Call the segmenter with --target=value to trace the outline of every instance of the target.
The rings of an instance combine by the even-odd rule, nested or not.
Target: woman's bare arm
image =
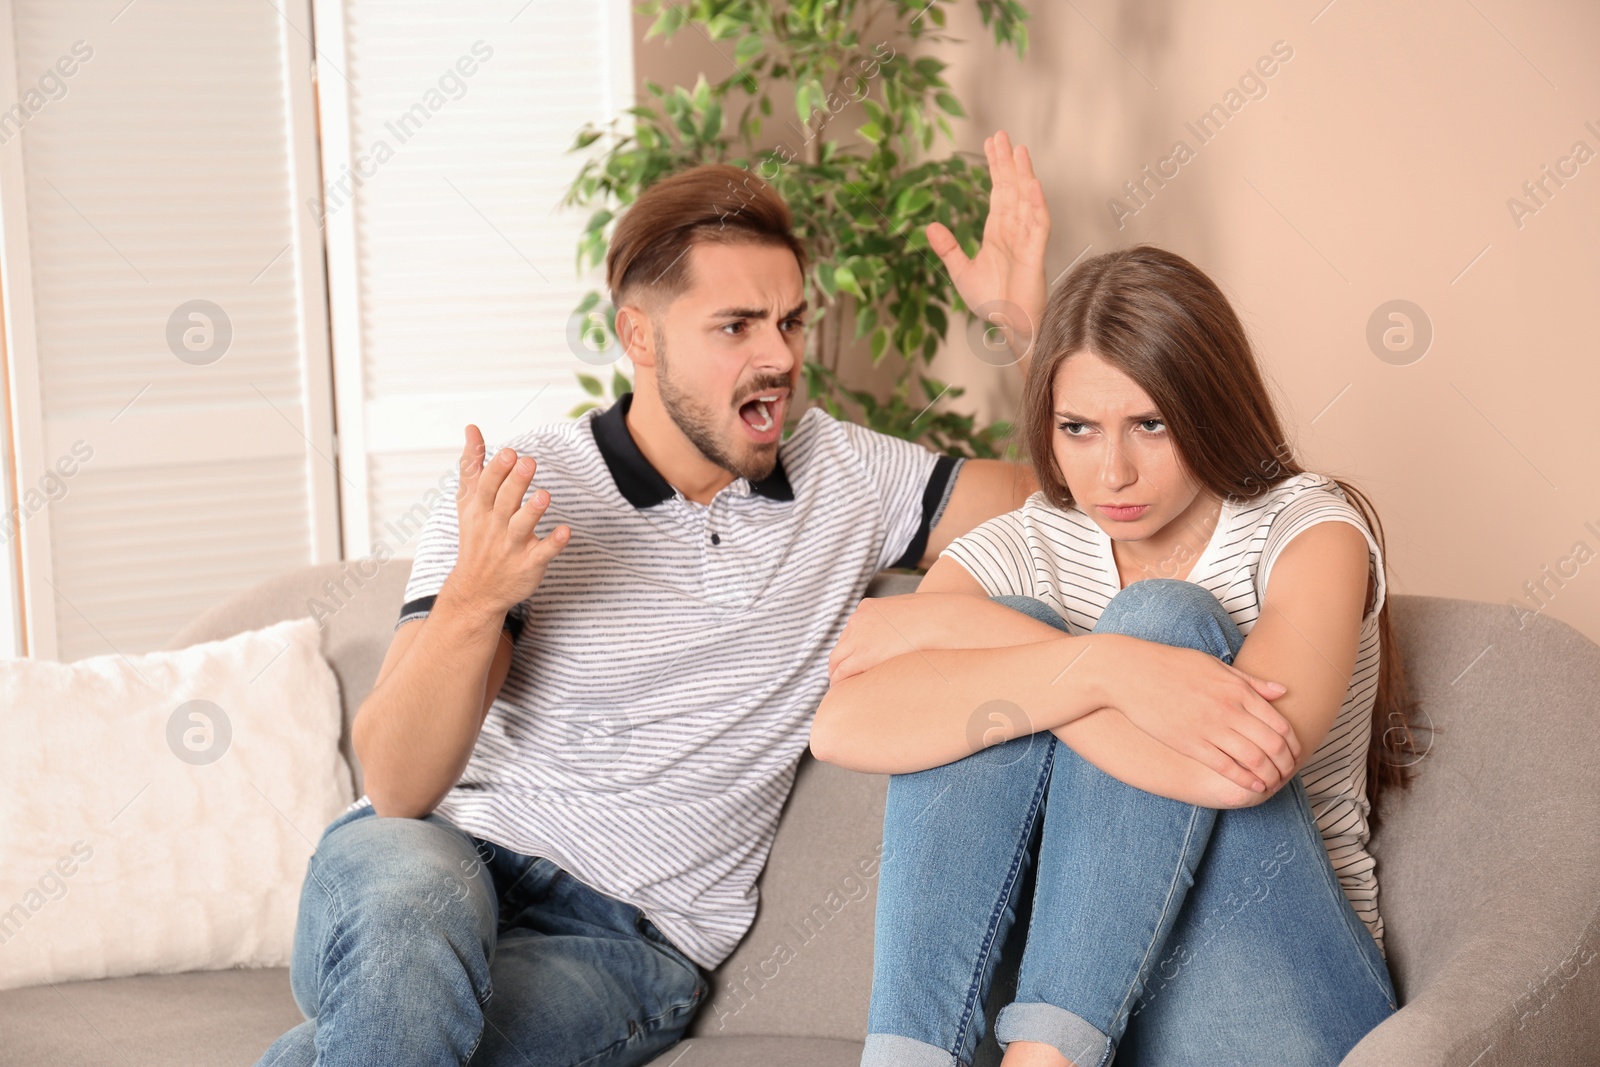
[[[1001,648],[919,650],[899,655],[833,686],[820,705],[811,729],[811,749],[818,759],[868,773],[906,773],[950,763],[988,745],[1060,726],[1105,705],[1098,670],[1082,664],[1095,661],[1094,648],[1102,640],[1094,635],[1074,637],[1059,633],[1044,641]]]
[[[1254,716],[1226,706],[1241,699],[1227,687],[1248,677],[1202,654],[1117,635],[1070,636],[989,599],[975,579],[953,560],[940,560],[913,596],[864,601],[835,652],[835,688],[819,712],[812,743],[822,740],[820,758],[858,769],[893,773],[935,766],[1023,732],[1022,724],[1050,729],[1101,770],[1148,791],[1214,807],[1238,806],[1268,794],[1292,773],[1293,755],[1266,722],[1287,734],[1289,725],[1253,690],[1244,701],[1257,704]],[[1222,729],[1230,753],[1205,741],[1218,734],[1218,723],[1192,730],[1191,750],[1202,752],[1205,763],[1158,740],[1112,706],[1114,690],[1138,689],[1149,704],[1152,672],[1167,675],[1164,703],[1174,703],[1173,684],[1200,715],[1233,714],[1225,720],[1255,740]],[[1053,690],[1063,684],[1087,702],[1104,701],[1091,710],[1061,708],[1051,704],[1031,710],[1008,697],[974,695],[1042,658],[1059,665],[1047,700],[1060,698]],[[955,706],[941,706],[935,717],[943,733],[937,744],[917,734],[930,720],[914,712],[918,701],[938,701],[958,696]],[[936,667],[945,685],[919,689],[902,662],[920,655],[929,671]],[[1204,692],[1186,693],[1181,662],[1186,656],[1208,684]],[[1097,656],[1078,653],[1064,662],[1053,644],[1066,641]],[[964,646],[975,655],[946,662],[938,657]],[[950,725],[965,711],[966,737],[958,740]],[[1057,725],[1035,725],[1063,712],[1069,716]],[[1013,641],[1005,656],[996,653]]]
[[[1179,801],[1218,809],[1255,805],[1270,796],[1318,749],[1342,704],[1354,665],[1361,622],[1370,580],[1366,538],[1346,522],[1325,522],[1304,531],[1286,546],[1275,564],[1260,617],[1235,659],[1235,666],[1249,676],[1283,681],[1288,691],[1271,699],[1294,732],[1294,761],[1277,776],[1265,771],[1270,787],[1259,791],[1164,743],[1136,725],[1116,705],[1126,691],[1116,677],[1094,679],[1108,704],[1049,728],[1089,763],[1128,784]],[[920,586],[947,597],[924,596],[916,611],[900,616],[902,628],[914,629],[926,640],[981,642],[988,649],[1007,641],[1030,642],[1051,628],[990,600],[972,576],[952,560],[941,560]],[[1160,660],[1173,661],[1172,650],[1133,638],[1118,639],[1143,645]],[[974,603],[964,606],[947,598],[971,595]],[[1118,657],[1102,656],[1098,666],[1105,668]],[[894,701],[892,689],[883,698]]]

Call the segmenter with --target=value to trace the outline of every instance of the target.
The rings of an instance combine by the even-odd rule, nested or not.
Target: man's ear
[[[654,334],[648,312],[634,304],[626,304],[617,309],[615,324],[617,336],[627,357],[634,366],[656,367]]]

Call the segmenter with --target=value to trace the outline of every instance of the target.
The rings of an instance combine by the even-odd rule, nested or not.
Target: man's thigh
[[[598,893],[546,860],[515,859],[523,870],[504,881],[500,932],[491,968],[491,995],[484,1007],[485,1026],[482,1042],[470,1062],[475,1067],[624,1067],[646,1063],[678,1040],[710,990],[704,975],[634,907]]]

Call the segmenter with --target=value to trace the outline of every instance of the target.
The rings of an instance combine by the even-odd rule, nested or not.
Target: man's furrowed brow
[[[765,320],[770,316],[770,312],[763,308],[749,308],[732,307],[715,310],[710,317],[720,319],[748,319]],[[808,301],[802,301],[797,307],[785,313],[781,317],[786,319],[795,317],[804,313],[808,307]]]

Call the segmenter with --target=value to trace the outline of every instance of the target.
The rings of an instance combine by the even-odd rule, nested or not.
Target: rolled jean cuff
[[[995,1037],[1003,1049],[1013,1041],[1028,1041],[1051,1045],[1078,1067],[1099,1067],[1107,1058],[1111,1044],[1110,1037],[1076,1014],[1047,1003],[1012,1003],[1003,1008],[995,1022]]]
[[[952,1052],[916,1039],[894,1034],[870,1033],[866,1038],[860,1067],[966,1067]]]

